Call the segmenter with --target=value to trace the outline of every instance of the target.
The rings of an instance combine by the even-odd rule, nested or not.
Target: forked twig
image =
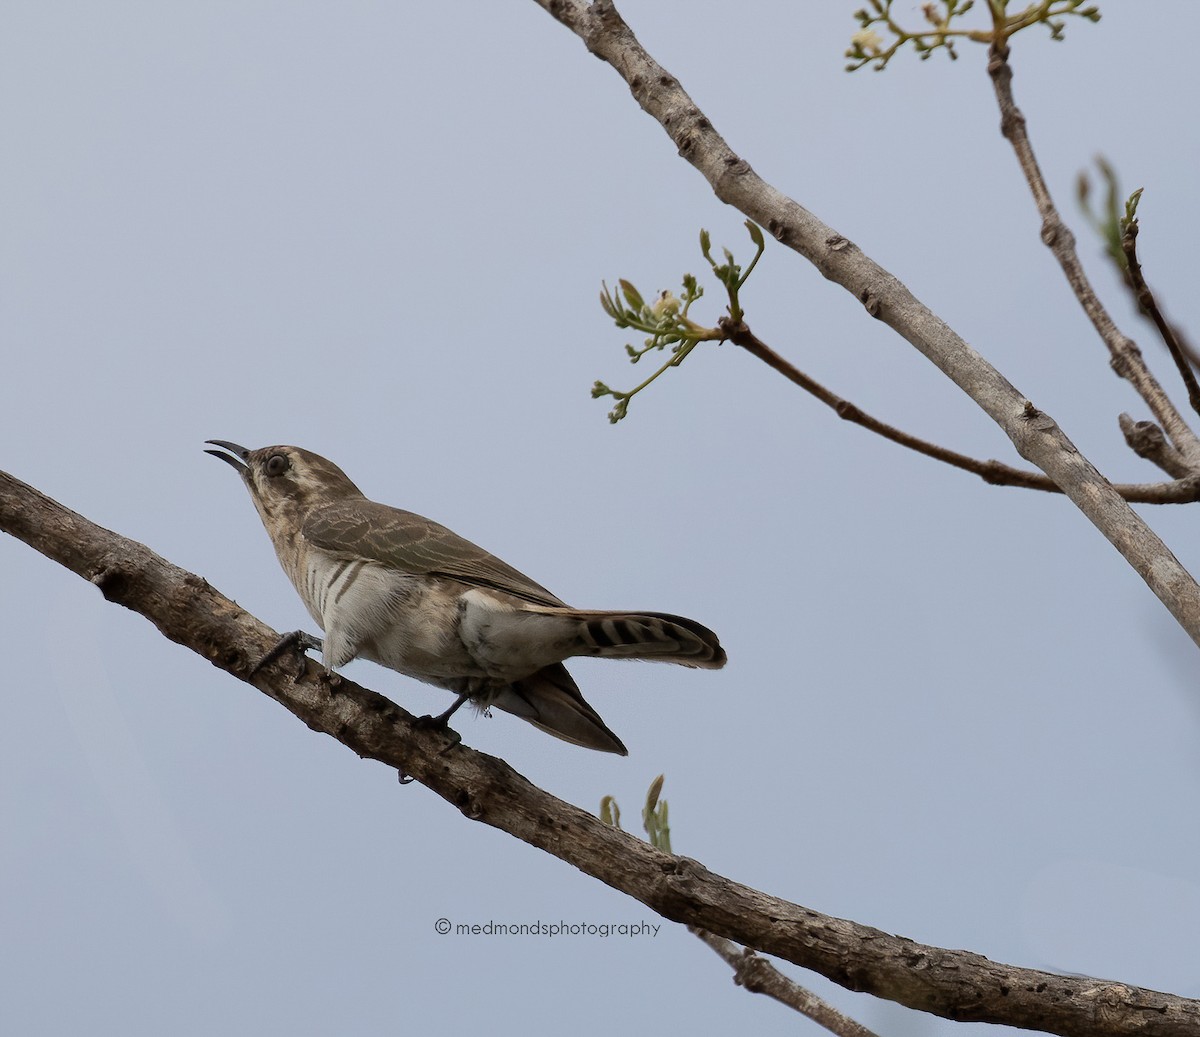
[[[840,1011],[811,991],[793,981],[777,969],[765,958],[748,949],[696,926],[688,926],[689,930],[730,965],[734,971],[734,982],[748,991],[762,994],[778,1001],[812,1020],[839,1037],[877,1037],[872,1031]]]

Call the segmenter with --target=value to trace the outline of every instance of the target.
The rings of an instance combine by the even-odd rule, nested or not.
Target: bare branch
[[[1129,282],[1139,306],[1151,319],[1168,349],[1187,390],[1190,405],[1195,412],[1200,414],[1200,388],[1185,345],[1178,336],[1175,329],[1166,321],[1151,290],[1145,280],[1137,253],[1137,240],[1139,225],[1137,219],[1130,219],[1127,223],[1120,243],[1126,259]]]
[[[1020,469],[995,460],[980,460],[916,437],[879,420],[864,412],[855,404],[842,398],[797,368],[759,339],[743,321],[735,323],[726,317],[718,322],[728,341],[740,346],[835,411],[839,417],[873,432],[890,441],[926,456],[977,475],[990,484],[1012,486],[1056,493],[1063,491],[1044,474]],[[1127,502],[1157,504],[1192,503],[1200,499],[1200,475],[1192,474],[1181,465],[1176,479],[1168,483],[1146,484],[1114,484],[1114,488]],[[1131,447],[1141,456],[1161,464],[1166,455],[1178,456],[1165,442],[1157,426],[1143,422],[1134,430],[1121,426]],[[1159,440],[1152,444],[1142,427],[1148,424],[1158,433]],[[1137,447],[1130,437],[1140,433]],[[1120,420],[1132,422],[1126,414]]]
[[[839,1011],[826,1001],[787,977],[764,958],[719,936],[695,926],[689,926],[689,930],[727,962],[734,970],[733,982],[750,992],[764,994],[804,1015],[839,1037],[877,1037],[873,1032]]]
[[[547,12],[579,36],[592,54],[608,62],[624,79],[641,107],[662,125],[684,158],[708,180],[715,194],[813,263],[821,273],[853,294],[868,312],[905,338],[976,402],[1010,437],[1019,455],[1044,471],[1117,549],[1165,605],[1196,644],[1200,645],[1200,587],[1167,547],[1080,452],[1051,417],[1030,403],[992,366],[890,273],[810,212],[761,179],[746,161],[736,155],[676,80],[646,52],[609,0],[536,0]]]
[[[1002,1023],[1074,1037],[1192,1037],[1200,1030],[1200,1001],[1088,977],[1066,976],[995,963],[978,954],[923,945],[776,898],[709,871],[697,861],[665,853],[532,785],[503,761],[455,743],[445,732],[420,727],[411,715],[390,700],[343,678],[334,693],[318,676],[319,666],[306,660],[304,673],[293,679],[276,665],[257,671],[249,681],[316,731],[329,735],[359,754],[416,778],[469,818],[494,827],[545,851],[638,900],[667,919],[696,926],[819,973],[850,989],[868,992],[946,1018]],[[276,633],[192,573],[176,567],[146,547],[95,524],[6,473],[0,472],[0,528],[96,585],[108,599],[146,616],[164,635],[246,682],[256,660],[277,641]]]
[[[1042,220],[1041,237],[1059,263],[1073,292],[1110,353],[1111,365],[1116,373],[1130,382],[1175,446],[1194,470],[1200,469],[1200,442],[1149,370],[1137,345],[1119,330],[1092,287],[1077,254],[1074,236],[1059,214],[1040,169],[1027,132],[1025,118],[1015,103],[1012,87],[1012,69],[1008,61],[1009,49],[1002,38],[991,46],[988,66],[1001,114],[1001,133],[1011,143]]]

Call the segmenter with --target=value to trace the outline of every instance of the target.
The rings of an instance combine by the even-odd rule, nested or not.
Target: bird
[[[299,631],[284,637],[259,666],[290,644],[321,649],[324,672],[332,679],[339,668],[358,656],[455,694],[457,700],[442,714],[421,719],[444,726],[467,701],[482,711],[496,707],[572,744],[625,756],[628,750],[581,694],[563,661],[576,656],[664,661],[697,668],[720,669],[727,660],[716,633],[692,619],[660,612],[577,610],[499,558],[430,519],[368,499],[336,464],[306,449],[282,444],[252,450],[225,440],[207,440],[216,450],[205,450],[238,470],[286,573],[324,636],[321,640]]]

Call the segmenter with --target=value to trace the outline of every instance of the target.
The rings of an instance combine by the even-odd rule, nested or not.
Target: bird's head
[[[209,440],[210,444],[222,449],[205,451],[227,462],[239,472],[268,531],[274,536],[286,529],[297,529],[305,515],[314,507],[350,498],[362,498],[363,494],[338,466],[317,454],[294,446],[280,445],[251,450],[227,441]]]

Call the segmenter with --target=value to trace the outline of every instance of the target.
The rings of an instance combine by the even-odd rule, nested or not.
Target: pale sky
[[[700,348],[609,426],[592,381],[628,388],[645,376],[595,302],[602,280],[631,279],[648,294],[704,272],[697,232],[750,258],[741,216],[716,200],[614,73],[533,3],[179,2],[7,5],[0,42],[0,332],[6,364],[2,468],[198,574],[280,631],[308,623],[238,478],[202,451],[204,439],[297,444],[331,457],[372,497],[441,520],[578,606],[682,612],[719,631],[731,662],[719,673],[594,661],[571,666],[585,695],[631,750],[626,760],[560,743],[509,716],[458,718],[463,739],[585,809],[614,794],[634,827],[647,784],[665,772],[674,848],[733,878],[823,912],[1014,964],[1095,975],[1198,997],[1200,717],[1195,648],[1117,554],[1063,498],[989,486],[850,427],[734,346]],[[788,1010],[732,986],[728,968],[685,930],[541,852],[485,827],[325,737],[17,541],[0,537],[0,618],[10,646],[0,747],[0,1031],[16,1034],[391,1034],[403,1032],[814,1032]],[[961,46],[958,62],[901,55],[885,73],[841,71],[856,4],[625,1],[620,7],[643,41],[757,171],[883,263],[1009,377],[1114,480],[1157,479],[1121,442],[1117,413],[1146,417],[1066,290],[999,124],[981,47]],[[1014,41],[1015,90],[1050,184],[1111,311],[1174,388],[1166,357],[1119,287],[1073,205],[1074,176],[1100,152],[1142,188],[1142,261],[1172,316],[1200,337],[1194,286],[1197,69],[1165,49],[1192,6],[1106,3],[1100,25],[1069,24],[1065,44],[1034,31]],[[772,243],[742,297],[753,330],[804,370],[882,419],[977,456],[1017,461],[1002,433],[927,362],[794,254]],[[783,969],[887,1037],[962,1029],[838,987],[785,963]],[[662,926],[653,938],[439,936],[438,921]],[[446,708],[447,695],[362,661],[346,673],[419,714]],[[1193,573],[1200,572],[1194,507],[1139,508]],[[693,315],[715,323],[721,296],[711,277]]]

